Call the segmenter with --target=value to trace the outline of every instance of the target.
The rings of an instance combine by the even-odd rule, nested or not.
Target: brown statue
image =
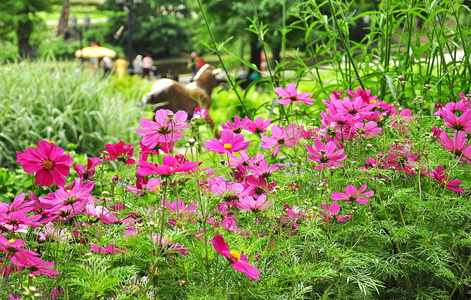
[[[168,109],[174,112],[181,110],[186,111],[190,120],[193,116],[194,110],[198,106],[209,110],[211,103],[211,98],[212,90],[216,87],[217,83],[215,76],[221,72],[221,69],[217,69],[206,63],[198,72],[193,79],[193,82],[186,85],[174,80],[165,78],[157,80],[152,86],[150,92],[145,95],[143,99],[146,104],[155,105],[155,110],[160,109]],[[214,121],[208,116],[208,122],[212,129],[214,127]]]

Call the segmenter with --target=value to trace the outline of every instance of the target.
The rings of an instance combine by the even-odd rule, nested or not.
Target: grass
[[[40,140],[46,139],[56,141],[58,146],[65,147],[71,143],[77,145],[77,151],[91,155],[96,156],[99,149],[103,148],[103,141],[110,141],[115,142],[122,140],[128,143],[136,143],[138,138],[135,134],[134,130],[138,124],[138,120],[146,113],[136,106],[147,86],[147,82],[139,81],[127,86],[125,94],[121,82],[108,79],[102,79],[102,74],[91,71],[85,68],[79,69],[80,64],[78,60],[71,64],[61,64],[50,58],[44,61],[33,64],[27,62],[6,64],[0,71],[0,79],[4,87],[0,92],[0,106],[2,113],[0,124],[3,129],[0,135],[0,150],[3,154],[0,158],[0,166],[16,166],[16,151],[21,151]]]

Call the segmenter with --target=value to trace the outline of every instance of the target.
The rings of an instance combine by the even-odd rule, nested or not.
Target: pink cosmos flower
[[[161,152],[167,154],[171,153],[172,147],[170,143],[161,142],[157,142],[157,145],[152,149],[149,148],[143,145],[142,140],[139,142],[142,153],[139,156],[139,160],[147,161],[149,154],[152,154],[159,155]]]
[[[326,203],[322,203],[322,208],[328,212],[319,212],[324,216],[324,220],[321,221],[324,222],[330,222],[331,219],[335,219],[338,222],[345,222],[349,220],[352,216],[351,214],[338,216],[338,215],[340,211],[340,206],[338,203],[334,202],[330,205],[328,207]]]
[[[33,261],[39,259],[35,256],[39,256],[39,254],[30,250],[25,249],[21,248],[25,246],[23,240],[19,239],[14,239],[10,240],[6,239],[0,232],[0,250],[1,250],[11,256],[12,255],[21,260],[29,259]]]
[[[377,158],[367,157],[366,160],[365,165],[361,167],[359,167],[359,170],[364,170],[374,168],[376,167],[378,163],[378,159]]]
[[[270,166],[268,166],[268,161],[264,160],[260,162],[258,166],[253,166],[249,167],[249,170],[255,175],[260,176],[267,180],[271,175],[274,172],[279,169],[284,169],[286,168],[282,165],[278,163],[276,163]]]
[[[234,116],[234,124],[233,124],[229,121],[226,122],[226,124],[221,124],[223,131],[226,130],[231,130],[235,133],[237,134],[242,132],[243,129],[247,129],[246,128],[252,121],[246,116],[241,120],[239,116]]]
[[[104,159],[107,161],[116,160],[126,163],[126,165],[130,165],[135,163],[135,160],[131,158],[134,152],[134,149],[132,148],[132,144],[125,145],[123,141],[121,141],[117,144],[107,144],[104,151],[108,152],[108,156]],[[99,152],[102,153],[104,152]]]
[[[352,128],[352,132],[356,139],[361,139],[366,138],[373,139],[375,138],[371,135],[378,135],[382,134],[382,128],[378,127],[376,122],[371,122],[371,121],[366,124],[362,122],[357,122],[353,124]]]
[[[100,206],[95,207],[95,205],[93,202],[89,202],[86,206],[84,212],[84,214],[95,219],[100,221],[104,224],[116,223],[118,221],[116,215],[110,212],[106,207]]]
[[[94,187],[94,181],[86,183],[82,185],[80,178],[76,178],[73,183],[71,187],[66,188],[60,188],[53,193],[48,196],[40,196],[39,201],[47,207],[46,212],[52,213],[54,214],[59,213],[63,213],[68,216],[73,216],[81,212],[84,208],[94,197],[90,194]]]
[[[462,193],[464,192],[461,188],[457,187],[461,184],[462,181],[458,179],[452,180],[448,180],[450,179],[448,174],[444,173],[445,166],[439,166],[433,170],[428,174],[424,174],[427,176],[435,179],[443,186],[457,193]]]
[[[21,298],[20,297],[16,298],[11,294],[9,294],[9,296],[10,300],[21,300]]]
[[[210,151],[214,151],[220,154],[227,153],[232,153],[240,151],[246,149],[249,145],[251,141],[244,141],[244,136],[239,133],[234,136],[234,132],[232,130],[226,129],[222,131],[221,137],[221,141],[215,138],[205,142],[204,144],[206,148]]]
[[[101,159],[99,158],[88,158],[87,166],[86,170],[84,165],[82,165],[74,164],[73,167],[74,169],[82,180],[89,180],[95,173],[95,167],[101,164]]]
[[[447,150],[451,152],[455,156],[460,159],[461,162],[465,162],[471,163],[471,145],[466,145],[467,138],[465,133],[457,131],[455,131],[454,136],[452,141],[446,132],[441,132],[438,142]]]
[[[129,191],[136,195],[142,195],[141,191],[145,190],[153,192],[158,192],[160,191],[161,183],[160,179],[152,178],[151,178],[147,181],[144,176],[136,175],[136,185],[128,184],[127,187],[128,191]]]
[[[33,210],[33,202],[31,201],[24,201],[25,199],[25,193],[20,193],[19,195],[14,198],[13,202],[9,205],[7,203],[1,202],[0,203],[0,215],[4,214],[8,214],[12,212],[20,212],[27,213],[32,210]]]
[[[372,190],[365,192],[363,192],[367,189],[367,184],[365,184],[357,190],[353,185],[348,185],[345,189],[345,193],[343,193],[335,191],[331,193],[331,199],[334,200],[341,200],[350,201],[347,203],[351,203],[354,201],[364,204],[368,204],[369,200],[364,197],[370,197],[374,195],[374,191]]]
[[[249,122],[245,129],[250,132],[252,133],[259,134],[264,134],[268,132],[267,128],[268,128],[271,123],[271,119],[270,118],[265,121],[264,120],[262,117],[259,117],[254,121],[249,120]]]
[[[35,258],[35,260],[33,260],[17,259],[16,257],[12,257],[11,259],[13,264],[22,268],[26,268],[29,269],[29,274],[34,275],[40,275],[40,274],[53,278],[55,274],[60,274],[61,272],[54,270],[50,269],[55,267],[53,262],[45,262],[41,259],[39,258]]]
[[[300,103],[304,103],[308,105],[312,105],[312,103],[316,100],[308,97],[312,94],[304,92],[302,93],[297,94],[297,87],[295,84],[291,83],[289,84],[288,84],[286,89],[285,89],[281,87],[274,88],[275,93],[284,98],[279,99],[278,102],[279,103],[283,105],[288,105],[294,102]]]
[[[230,250],[229,246],[222,236],[220,234],[216,234],[211,241],[216,251],[220,254],[227,258],[230,262],[235,270],[239,271],[247,275],[250,279],[261,280],[258,276],[261,272],[247,262],[247,256],[242,254],[235,250]]]
[[[254,200],[254,198],[250,196],[239,198],[239,202],[236,202],[236,206],[238,209],[250,211],[257,213],[265,210],[269,207],[271,203],[267,201],[266,200],[266,195],[261,195],[256,199],[258,200]]]
[[[368,104],[375,103],[377,102],[377,96],[369,96],[371,95],[371,91],[370,89],[366,90],[364,90],[360,87],[358,87],[354,93],[352,90],[347,90],[347,94],[353,98],[361,98],[364,102]]]
[[[209,113],[209,110],[204,108],[198,107],[196,107],[194,111],[193,118],[194,119],[200,119],[204,120],[208,117]]]
[[[24,212],[16,211],[18,212],[12,212],[8,214],[0,214],[0,223],[3,223],[12,226],[13,231],[17,229],[21,225],[28,225],[32,227],[37,227],[41,225],[43,223],[39,222],[35,222],[42,218],[41,214],[37,214],[29,217],[28,218]]]
[[[442,110],[441,117],[443,118],[445,126],[452,129],[460,131],[464,131],[471,132],[471,110],[466,111],[465,113],[458,118],[456,115],[449,110]]]
[[[128,250],[123,249],[112,244],[107,244],[109,245],[105,248],[106,247],[101,247],[97,244],[93,245],[92,245],[90,250],[93,252],[111,254],[118,254],[122,252],[126,252]]]
[[[188,255],[189,252],[183,245],[174,243],[170,241],[170,237],[169,239],[168,237],[164,239],[159,235],[154,232],[152,234],[152,239],[155,240],[161,244],[162,249],[163,253],[170,254],[175,253],[183,255]]]
[[[190,125],[185,123],[189,115],[184,111],[178,111],[174,115],[172,111],[165,109],[161,109],[156,112],[155,122],[145,118],[140,119],[140,126],[144,128],[136,130],[136,134],[144,136],[142,140],[143,145],[150,149],[154,149],[157,146],[158,142],[163,142],[170,145],[185,134],[180,131],[187,128]],[[174,116],[171,118],[168,116]]]
[[[45,186],[49,186],[53,183],[62,187],[66,184],[66,177],[69,175],[70,171],[69,165],[73,163],[71,156],[67,154],[63,154],[64,149],[58,147],[54,144],[46,141],[39,141],[37,145],[37,149],[33,147],[28,148],[23,151],[25,153],[17,152],[17,162],[22,165],[26,173],[35,173],[35,184]]]
[[[162,166],[155,163],[148,163],[144,161],[139,161],[138,165],[139,167],[136,172],[139,176],[147,176],[153,174],[164,176],[169,176],[178,172],[185,172],[193,169],[196,167],[196,163],[189,162],[185,162],[182,164],[177,164],[177,159],[170,155],[163,157]]]
[[[278,154],[281,146],[285,146],[292,147],[299,145],[300,136],[300,132],[297,128],[297,124],[295,123],[290,125],[289,125],[287,130],[284,126],[280,127],[275,125],[272,126],[272,136],[265,136],[261,138],[262,143],[261,147],[265,149],[270,149],[274,147],[274,149],[270,156],[274,156]]]
[[[337,147],[334,142],[328,142],[325,146],[318,138],[314,142],[314,149],[310,146],[306,144],[306,148],[309,153],[314,156],[306,155],[309,159],[316,162],[321,165],[313,168],[316,170],[322,170],[326,167],[339,166],[346,165],[339,162],[346,159],[348,155],[341,155],[344,153],[344,149],[342,149],[335,151]]]

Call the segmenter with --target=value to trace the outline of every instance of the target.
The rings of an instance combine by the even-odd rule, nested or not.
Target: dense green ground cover
[[[82,71],[78,73],[53,61],[37,65],[13,64],[0,69],[0,82],[7,82],[5,91],[0,92],[3,131],[0,135],[1,163],[19,169],[15,174],[0,169],[0,187],[5,205],[0,205],[0,273],[1,297],[15,296],[24,299],[74,299],[469,299],[470,288],[471,152],[471,115],[468,26],[463,15],[467,9],[456,3],[382,1],[377,10],[363,13],[371,17],[371,33],[359,44],[349,41],[349,23],[363,16],[348,13],[352,2],[328,1],[318,5],[308,1],[299,6],[299,22],[281,28],[280,35],[288,34],[290,26],[304,27],[307,47],[266,71],[268,75],[242,91],[232,77],[229,88],[214,90],[211,115],[217,124],[224,124],[222,138],[215,140],[201,117],[187,122],[183,113],[159,112],[156,116],[134,105],[148,87],[148,83],[127,77],[101,80],[101,75]],[[211,38],[207,44],[214,55],[233,55],[228,47]],[[252,28],[264,48],[264,27],[255,19]],[[51,185],[43,175],[56,167],[59,173]],[[271,124],[259,122],[258,133],[251,128],[258,117],[271,118]],[[164,150],[171,145],[183,149],[184,156],[177,155],[175,150]],[[449,18],[455,19],[454,30],[442,23]],[[63,153],[45,140],[53,140],[57,146],[67,150]],[[424,20],[419,28],[417,17]],[[241,59],[251,69],[256,67]]]

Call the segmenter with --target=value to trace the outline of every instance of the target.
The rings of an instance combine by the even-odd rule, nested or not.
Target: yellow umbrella
[[[77,57],[90,58],[101,58],[108,57],[112,58],[116,56],[116,52],[108,48],[99,46],[89,46],[75,52],[75,56]]]

